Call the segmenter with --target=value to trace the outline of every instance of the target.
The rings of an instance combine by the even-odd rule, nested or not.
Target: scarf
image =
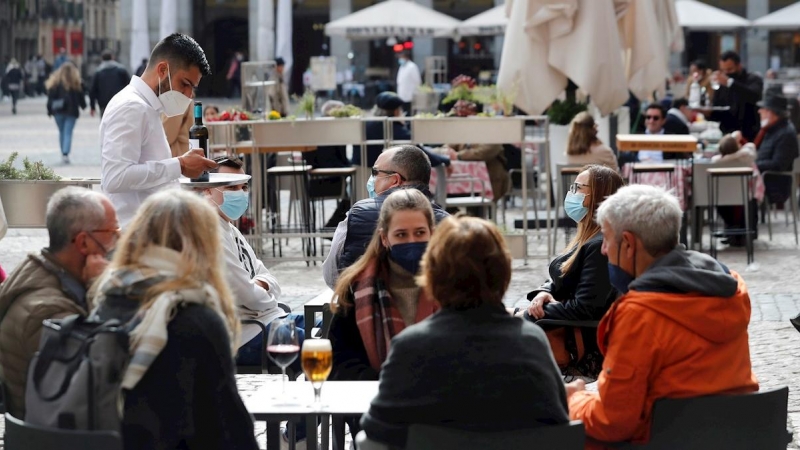
[[[376,261],[368,266],[356,280],[354,292],[355,316],[357,324],[371,367],[378,371],[388,355],[391,339],[405,329],[405,323],[386,286],[384,280],[377,276],[378,262]],[[417,323],[431,315],[438,310],[439,306],[426,295],[422,288],[419,298],[415,321]]]
[[[133,389],[166,345],[168,337],[167,328],[168,324],[174,317],[180,307],[189,303],[201,304],[211,308],[225,320],[220,308],[220,299],[215,289],[210,285],[205,283],[200,287],[160,293],[146,310],[140,310],[131,323],[137,323],[130,333],[130,349],[131,358],[123,378],[122,387],[126,389]],[[101,304],[109,294],[141,299],[145,292],[144,287],[151,287],[159,283],[179,276],[180,254],[173,250],[162,247],[150,247],[139,261],[140,267],[124,267],[110,270],[99,283],[97,305]]]
[[[760,147],[762,142],[765,137],[766,133],[772,128],[783,122],[783,121],[787,119],[780,119],[771,124],[761,128],[758,133],[754,140],[754,144],[758,150]]]

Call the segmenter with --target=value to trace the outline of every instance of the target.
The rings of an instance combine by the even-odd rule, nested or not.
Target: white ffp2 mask
[[[170,90],[161,94],[161,81],[159,78],[159,93],[158,98],[164,109],[164,113],[168,118],[178,116],[184,114],[191,103],[191,99],[180,92],[172,89],[170,70],[168,66],[168,81],[170,86]]]

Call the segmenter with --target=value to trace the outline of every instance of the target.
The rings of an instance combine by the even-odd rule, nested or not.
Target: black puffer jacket
[[[764,137],[757,150],[756,164],[760,172],[788,172],[792,170],[794,161],[798,156],[798,140],[797,133],[793,125],[786,119],[782,119],[765,131]],[[766,175],[764,178],[765,192],[772,204],[781,204],[789,198],[791,190],[792,177]]]

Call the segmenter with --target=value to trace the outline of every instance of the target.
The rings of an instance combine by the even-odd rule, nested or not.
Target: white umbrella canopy
[[[752,24],[757,27],[772,29],[791,29],[793,30],[800,29],[800,2],[788,6],[755,20]]]
[[[410,0],[386,0],[326,24],[324,33],[329,36],[342,36],[351,39],[368,39],[394,37],[440,37],[451,36],[461,21],[427,7],[418,4]]]
[[[500,35],[504,34],[507,25],[509,21],[505,14],[505,5],[500,5],[492,8],[468,19],[459,24],[456,29],[456,34],[460,36],[481,36]]]
[[[726,11],[695,0],[675,0],[675,6],[679,22],[681,26],[692,30],[728,30],[750,26],[751,22],[744,18]]]

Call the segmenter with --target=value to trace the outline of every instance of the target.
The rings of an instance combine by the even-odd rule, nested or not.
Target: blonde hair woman
[[[567,164],[580,166],[588,164],[599,164],[604,165],[614,170],[618,170],[618,164],[617,159],[612,150],[607,146],[603,144],[597,136],[597,125],[589,112],[581,112],[574,117],[570,124],[567,149]]]
[[[501,303],[511,279],[511,258],[504,239],[495,226],[488,221],[471,217],[450,217],[440,222],[423,258],[422,273],[418,280],[422,287],[443,308],[422,323],[410,326],[393,340],[392,353],[381,368],[379,393],[360,423],[370,439],[399,448],[406,448],[407,427],[412,423],[476,431],[506,431],[565,423],[569,421],[564,383],[553,359],[544,333],[538,326],[510,317]]]
[[[122,435],[125,448],[214,448],[257,449],[252,422],[238,394],[234,377],[233,352],[238,341],[239,323],[229,289],[224,279],[223,256],[218,230],[218,215],[205,200],[192,193],[170,189],[153,195],[144,202],[118,243],[114,258],[98,283],[95,316],[103,320],[115,318],[135,326],[131,333],[131,361],[122,380],[125,397]]]
[[[70,62],[66,62],[48,78],[45,84],[47,91],[47,106],[48,116],[54,116],[59,130],[59,142],[64,164],[69,162],[69,156],[71,149],[72,134],[79,115],[79,109],[86,109],[85,97],[80,74],[76,66]]]

